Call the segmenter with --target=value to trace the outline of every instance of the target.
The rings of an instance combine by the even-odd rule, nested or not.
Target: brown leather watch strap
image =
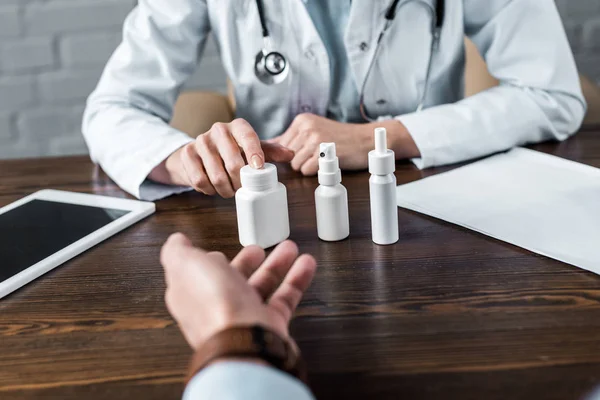
[[[277,334],[258,325],[230,328],[218,333],[206,341],[202,347],[198,349],[191,360],[187,382],[202,369],[215,360],[222,358],[258,358],[265,361],[275,367],[294,376],[306,383],[306,369],[300,354],[291,346],[289,342],[283,339]]]

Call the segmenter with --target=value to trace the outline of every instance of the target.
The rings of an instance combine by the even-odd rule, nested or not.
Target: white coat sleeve
[[[94,92],[89,97],[84,115],[82,129],[93,161],[101,165],[105,172],[124,190],[137,197],[146,200],[153,200],[189,189],[156,184],[146,179],[151,171],[177,149],[192,141],[190,137],[168,125],[181,86],[194,72],[210,30],[207,6],[205,0],[139,0],[138,5],[127,18],[124,25],[122,42],[110,59]]]
[[[465,33],[475,44],[486,61],[491,74],[500,81],[500,85],[453,104],[432,107],[421,112],[395,117],[406,126],[420,151],[421,157],[412,161],[420,168],[453,163],[475,158],[529,143],[541,142],[549,139],[564,140],[577,131],[582,122],[586,109],[573,56],[557,10],[553,0],[464,0],[464,21]]]

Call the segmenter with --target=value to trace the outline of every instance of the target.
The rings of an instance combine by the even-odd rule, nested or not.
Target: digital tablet
[[[52,190],[42,190],[6,206],[0,209],[0,299],[47,272],[153,213],[156,206],[152,203],[94,195]]]

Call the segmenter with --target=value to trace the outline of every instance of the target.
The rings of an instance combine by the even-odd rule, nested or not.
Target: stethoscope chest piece
[[[260,21],[263,39],[263,47],[258,53],[255,58],[255,64],[254,68],[257,79],[264,84],[269,85],[278,84],[284,81],[288,75],[290,69],[289,64],[286,58],[282,53],[273,50],[273,46],[271,40],[269,30],[266,23],[263,4],[262,0],[256,0],[257,9]]]
[[[265,46],[256,56],[255,61],[255,75],[261,82],[267,85],[278,84],[285,80],[289,72],[289,65],[285,57],[280,52],[268,50]]]

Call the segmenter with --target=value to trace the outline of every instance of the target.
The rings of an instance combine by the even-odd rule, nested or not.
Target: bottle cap
[[[240,173],[241,183],[243,188],[253,191],[265,191],[276,187],[278,182],[277,170],[274,164],[269,163],[265,163],[262,169],[255,169],[248,165],[241,168]]]
[[[375,149],[369,152],[368,156],[369,162],[369,173],[376,175],[385,175],[392,174],[395,170],[395,155],[393,151],[387,148],[387,133],[385,128],[380,127],[375,129],[374,135]]]
[[[318,180],[320,185],[331,186],[339,184],[341,181],[341,172],[339,166],[339,160],[336,154],[336,150],[335,143],[321,143],[319,150],[319,163]]]

